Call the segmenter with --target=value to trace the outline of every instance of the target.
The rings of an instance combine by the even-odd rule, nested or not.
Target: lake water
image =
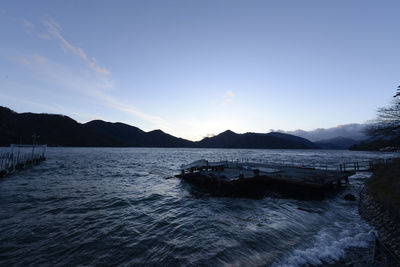
[[[321,201],[306,201],[268,198],[258,199],[212,197],[175,178],[166,179],[179,172],[180,165],[203,158],[210,160],[233,159],[302,164],[327,164],[334,165],[343,162],[395,156],[391,153],[309,150],[194,149],[125,148],[48,148],[47,162],[0,180],[0,265],[138,265],[171,266],[203,265],[218,266],[299,266],[333,261],[343,256],[345,248],[351,246],[366,246],[372,229],[358,216],[357,203],[343,200],[343,196],[350,192],[357,195],[368,173],[358,173],[350,179],[350,186],[338,194]],[[309,212],[298,208],[315,211]]]

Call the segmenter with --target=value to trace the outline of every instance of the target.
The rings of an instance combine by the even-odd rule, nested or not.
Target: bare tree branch
[[[375,123],[368,127],[366,131],[367,135],[372,136],[391,136],[400,134],[400,86],[398,86],[396,94],[393,97],[395,98],[391,104],[387,107],[383,107],[378,109],[377,114],[377,118],[375,119]]]

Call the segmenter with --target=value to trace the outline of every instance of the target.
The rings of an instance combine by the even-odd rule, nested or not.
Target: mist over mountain
[[[299,130],[291,131],[287,131],[279,130],[279,132],[290,134],[297,136],[302,137],[314,142],[325,140],[333,139],[339,137],[352,139],[359,142],[368,138],[364,132],[368,124],[363,124],[353,123],[349,124],[339,125],[335,127],[329,128],[320,128],[310,131]]]
[[[340,136],[338,137],[330,139],[322,140],[321,140],[314,142],[319,148],[324,149],[348,149],[352,146],[356,144],[360,143],[360,141],[349,138],[345,138],[345,137]]]

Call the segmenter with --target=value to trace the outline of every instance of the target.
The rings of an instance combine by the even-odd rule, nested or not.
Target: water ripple
[[[345,247],[350,245],[363,246],[368,239],[370,229],[358,216],[356,203],[347,202],[342,199],[344,193],[357,192],[366,176],[356,175],[347,191],[323,201],[304,201],[266,198],[258,200],[211,197],[176,179],[163,179],[177,173],[180,165],[201,158],[213,160],[244,158],[252,160],[303,162],[310,163],[330,163],[349,160],[382,157],[380,153],[336,151],[201,149],[95,148],[49,148],[47,161],[40,165],[23,171],[0,181],[0,265],[116,265],[129,266],[133,265],[176,266],[196,265],[263,266],[300,266],[304,264],[315,264],[342,256]]]

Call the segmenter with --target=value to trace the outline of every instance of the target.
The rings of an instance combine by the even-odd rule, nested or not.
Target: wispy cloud
[[[54,19],[50,18],[47,19],[43,21],[43,23],[46,28],[49,35],[51,37],[60,41],[60,44],[62,48],[63,48],[65,52],[69,50],[69,51],[78,56],[86,62],[88,66],[97,72],[105,75],[109,75],[110,71],[106,69],[99,66],[96,59],[94,58],[90,59],[87,55],[82,48],[73,46],[72,44],[65,39],[61,33],[61,27]],[[46,35],[42,35],[42,37],[47,37]]]
[[[37,36],[38,37],[41,39],[46,40],[51,40],[51,36],[49,34],[45,33],[38,33]]]
[[[19,97],[14,97],[7,94],[2,94],[0,91],[0,98],[9,102],[19,103],[26,107],[34,107],[35,109],[44,110],[47,112],[51,112],[57,114],[67,114],[70,116],[76,116],[80,118],[81,122],[97,119],[101,119],[106,120],[106,118],[96,114],[88,113],[82,110],[76,110],[76,108],[71,109],[71,106],[66,107],[64,106],[39,103],[34,101],[23,99]],[[24,110],[20,110],[23,112],[28,111],[33,111],[29,109]]]
[[[56,109],[52,106],[39,103],[29,100],[23,99],[19,97],[15,97],[11,96],[8,94],[4,94],[1,92],[0,91],[0,96],[2,100],[4,100],[8,102],[15,102],[23,104],[27,106],[31,106],[42,109],[47,110],[54,111],[52,112],[57,112],[57,109]]]
[[[32,55],[32,58],[38,62],[39,63],[44,63],[46,62],[46,58],[40,55],[36,54]]]
[[[164,129],[164,130],[168,130],[171,128],[169,123],[165,120],[160,117],[148,114],[139,110],[136,108],[130,105],[125,103],[120,100],[110,96],[102,92],[98,91],[94,92],[96,94],[96,98],[103,100],[104,103],[110,107],[135,116],[140,118],[155,125]]]
[[[224,106],[229,104],[233,102],[235,97],[235,93],[231,90],[229,90],[225,92],[225,93],[221,98],[221,96],[217,99],[211,99],[210,102],[211,105],[219,105]]]
[[[7,61],[20,64],[23,65],[29,65],[30,63],[30,62],[27,58],[23,57],[19,58],[15,58],[10,56],[3,56]]]
[[[35,31],[35,26],[32,22],[28,21],[30,20],[22,19],[22,25],[24,28],[26,33],[31,34],[32,34],[33,31]],[[19,21],[20,21],[20,19],[16,19]]]
[[[34,28],[34,24],[29,21],[25,19],[23,19],[23,23],[24,27],[29,28]]]
[[[28,26],[28,22],[25,26],[37,30],[36,36],[41,39],[48,40],[55,40],[59,42],[62,49],[66,52],[70,52],[82,59],[90,68],[95,73],[105,74],[103,75],[92,75],[92,73],[86,73],[78,72],[73,68],[52,60],[36,53],[28,57],[16,58],[5,56],[7,60],[20,64],[36,74],[35,76],[40,82],[48,84],[51,88],[55,88],[77,92],[84,96],[88,97],[88,101],[94,100],[100,104],[105,106],[132,116],[152,125],[152,127],[160,128],[164,130],[170,130],[172,125],[161,117],[145,112],[132,105],[128,102],[108,93],[109,90],[116,92],[115,84],[111,78],[110,71],[100,67],[98,61],[94,56],[90,58],[82,48],[75,46],[65,39],[61,33],[61,26],[53,18],[49,18],[42,22],[46,31],[39,33],[40,29]],[[70,110],[66,110],[71,115],[75,115]]]
[[[234,99],[235,95],[233,91],[229,90],[228,90],[225,95],[224,98],[224,102],[225,104],[232,103]]]
[[[79,74],[70,68],[61,64],[49,60],[39,54],[35,54],[30,57],[34,60],[30,61],[24,58],[29,63],[25,64],[21,59],[13,59],[8,57],[7,59],[25,66],[35,73],[35,77],[41,81],[52,86],[50,87],[76,92],[86,97],[90,100],[94,99],[100,104],[133,116],[142,120],[158,128],[162,128],[164,130],[170,130],[171,126],[167,121],[160,117],[142,111],[129,103],[107,93],[110,88],[114,88],[114,84],[107,78],[102,80],[101,77],[94,77],[90,75],[85,75]],[[69,110],[68,115],[74,115]]]
[[[25,65],[31,64],[30,63],[30,61],[28,59],[24,58],[21,58],[17,60],[20,64]]]

